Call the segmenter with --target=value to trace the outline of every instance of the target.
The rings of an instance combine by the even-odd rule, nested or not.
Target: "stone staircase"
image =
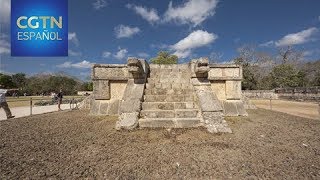
[[[200,110],[196,102],[196,97],[194,88],[191,82],[191,73],[188,64],[172,65],[156,65],[152,64],[150,67],[150,77],[148,78],[144,95],[144,101],[142,104],[142,109],[140,113],[139,126],[142,127],[164,127],[171,128],[194,127],[200,126],[202,123],[202,119]]]

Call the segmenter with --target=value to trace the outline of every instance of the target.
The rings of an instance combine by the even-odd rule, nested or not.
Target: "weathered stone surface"
[[[236,100],[240,100],[241,98],[241,81],[226,81],[226,99],[229,100],[227,99]]]
[[[209,80],[204,78],[193,78],[192,77],[191,82],[194,86],[210,86],[211,85]]]
[[[228,101],[223,101],[224,110],[225,116],[246,116],[248,115],[245,109],[243,102],[240,100],[228,100],[230,101],[226,100]]]
[[[145,84],[138,84],[134,83],[134,81],[135,80],[131,79],[129,80],[128,80],[126,88],[124,92],[123,100],[136,99],[140,99],[140,101],[143,97],[144,90]]]
[[[127,67],[123,65],[120,65],[116,66],[109,66],[93,67],[93,75],[92,79],[113,80],[126,80],[130,78],[133,78],[133,75],[130,73],[129,72]]]
[[[176,110],[175,111],[175,117],[178,118],[193,118],[197,117],[198,113],[198,110],[194,109],[181,109],[183,110],[178,109]]]
[[[199,118],[177,118],[175,121],[175,128],[185,128],[194,127],[198,127],[202,125],[201,123],[201,119]]]
[[[223,117],[223,113],[219,112],[204,112],[202,113],[205,124],[205,125],[207,128],[208,132],[213,133],[220,133],[218,132],[227,133],[232,133],[231,129],[229,128],[227,123],[226,122]]]
[[[175,112],[172,110],[142,110],[140,114],[141,117],[144,118],[174,118],[175,116]]]
[[[201,86],[197,86],[199,87],[196,87],[196,94],[198,98],[199,104],[202,111],[207,111],[211,112],[222,111],[223,109],[220,103],[217,98],[213,93],[211,89],[211,87],[205,86],[206,87]]]
[[[107,114],[110,115],[118,115],[119,113],[119,104],[120,100],[116,99],[115,100],[111,100],[109,103]],[[101,106],[100,108],[102,109],[103,107]]]
[[[93,89],[94,99],[99,100],[109,100],[110,98],[110,92],[109,81],[107,80],[94,80],[93,83]]]
[[[99,114],[100,108],[100,101],[94,100],[92,100],[91,103],[90,114],[95,115]]]
[[[138,112],[134,112],[132,113],[123,113],[119,116],[119,120],[117,121],[115,129],[116,128],[118,130],[122,129],[126,129],[131,130],[137,127],[139,122],[138,123],[139,118],[139,114]]]
[[[242,70],[241,66],[230,64],[226,64],[220,65],[214,64],[216,65],[210,65],[210,70],[208,74],[208,79],[211,80],[241,80],[242,78]]]
[[[172,119],[164,118],[149,118],[147,119],[139,119],[139,127],[158,127],[173,128],[175,127],[175,123]]]
[[[225,81],[221,80],[223,81],[211,81],[211,88],[213,92],[214,92],[219,100],[226,100],[226,88]]]
[[[109,102],[101,102],[100,100],[100,107],[98,113],[100,115],[108,115],[108,112]]]
[[[130,100],[121,101],[120,106],[120,113],[139,112],[140,112],[141,108],[141,104],[142,102],[138,99],[128,99]]]
[[[162,110],[174,110],[174,103],[160,102],[143,102],[142,105],[142,109],[147,110],[157,110],[155,109]]]
[[[111,98],[109,99],[117,99],[119,100],[123,98],[124,92],[126,88],[127,84],[127,81],[109,81],[110,89],[110,94]]]

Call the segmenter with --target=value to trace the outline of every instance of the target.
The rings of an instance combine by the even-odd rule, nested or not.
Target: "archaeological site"
[[[155,127],[174,128],[186,128],[203,126],[211,133],[223,132],[230,133],[232,132],[224,118],[226,116],[247,116],[241,93],[242,67],[234,64],[210,64],[207,58],[194,59],[185,64],[169,64],[171,65],[148,64],[145,60],[134,58],[129,58],[126,64],[94,64],[92,70],[92,78],[94,86],[94,91],[89,101],[91,115],[116,115],[120,117],[115,125],[116,130],[127,129]]]

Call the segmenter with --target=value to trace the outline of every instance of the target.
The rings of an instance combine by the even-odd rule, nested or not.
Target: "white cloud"
[[[139,56],[137,57],[146,58],[150,57],[150,55],[144,52],[141,52],[137,54]]]
[[[92,63],[91,63],[85,60],[81,61],[83,62],[73,63],[69,61],[62,63],[64,64],[57,65],[57,67],[62,68],[76,68],[80,69],[91,68],[91,66],[94,64]]]
[[[10,44],[8,40],[7,41],[8,36],[6,34],[0,33],[0,55],[5,54],[10,54],[11,50],[10,49]]]
[[[68,40],[75,44],[77,47],[79,45],[79,41],[75,32],[69,32],[68,35]]]
[[[125,6],[129,9],[132,9],[133,10],[144,19],[148,21],[148,22],[152,24],[159,21],[160,19],[160,17],[159,17],[156,9],[151,8],[149,9],[145,7],[139,6],[132,4],[128,4]]]
[[[107,2],[104,0],[94,0],[96,1],[92,3],[92,4],[94,8],[94,9],[98,10],[107,6]]]
[[[122,25],[120,25],[116,27],[115,26],[114,30],[117,38],[128,38],[140,32],[140,29],[137,27],[133,27]]]
[[[182,24],[193,24],[193,26],[196,26],[200,24],[209,17],[214,15],[215,14],[215,10],[217,6],[218,2],[218,0],[188,0],[183,4],[179,6],[175,7],[172,6],[172,2],[169,3],[169,6],[167,11],[165,12],[164,17],[164,21],[166,22],[173,21]]]
[[[105,58],[107,58],[111,56],[111,52],[105,51],[102,53],[102,57]]]
[[[301,31],[297,33],[295,33],[289,34],[285,36],[281,39],[276,42],[275,43],[275,44],[277,47],[293,45],[302,44],[306,43],[314,39],[311,37],[316,34],[318,31],[318,29],[314,27],[311,27],[311,28]]]
[[[68,55],[71,56],[80,56],[83,54],[80,52],[71,50],[70,48],[68,51]]]
[[[0,23],[6,23],[10,22],[10,18],[11,6],[11,1],[9,0],[0,0]]]
[[[262,47],[270,47],[274,45],[274,41],[269,41],[264,43],[263,43],[258,46]]]
[[[120,60],[124,59],[127,55],[128,52],[127,49],[123,49],[119,48],[119,51],[114,55],[113,55],[116,59]]]
[[[197,30],[198,31],[194,31],[191,33],[186,37],[175,44],[171,46],[171,49],[175,50],[175,53],[173,53],[179,57],[184,58],[185,58],[191,55],[192,49],[195,49],[200,47],[205,46],[209,44],[214,42],[218,37],[216,34],[212,33],[208,33],[207,31]]]

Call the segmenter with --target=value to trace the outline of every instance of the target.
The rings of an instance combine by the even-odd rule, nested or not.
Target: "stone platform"
[[[116,125],[116,129],[132,129],[138,127],[146,128],[151,127],[180,128],[203,126],[207,128],[209,132],[232,132],[224,119],[225,116],[246,116],[247,114],[241,99],[241,88],[242,70],[240,66],[234,65],[219,65],[209,64],[207,59],[202,58],[194,60],[187,64],[160,65],[154,64],[149,64],[144,60],[133,58],[129,58],[127,64],[104,65],[98,64],[93,66],[92,73],[92,78],[94,86],[94,90],[90,104],[90,113],[93,115],[119,115],[119,120]]]

